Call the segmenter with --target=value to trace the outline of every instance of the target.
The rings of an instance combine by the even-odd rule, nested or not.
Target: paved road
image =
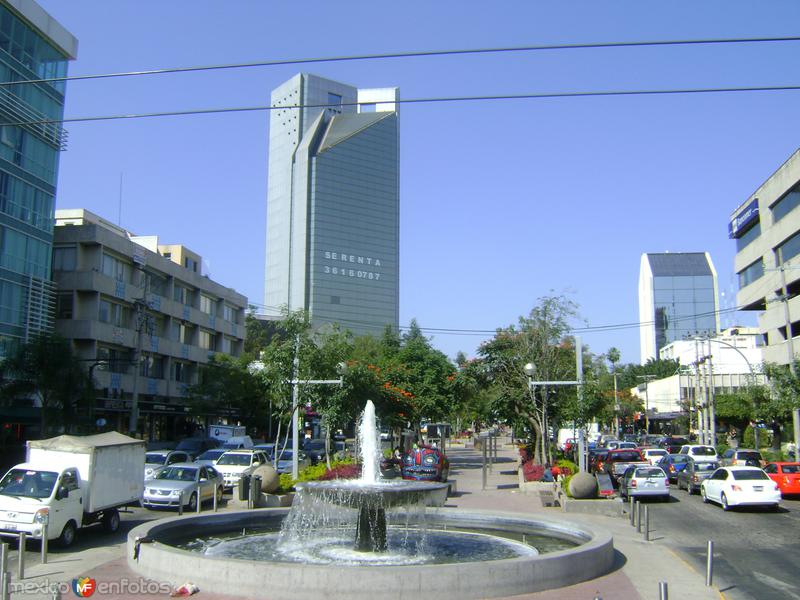
[[[714,540],[714,582],[729,600],[800,600],[800,588],[797,584],[797,573],[800,562],[800,500],[785,498],[778,513],[755,507],[740,508],[725,513],[719,505],[711,503],[705,505],[699,495],[690,496],[673,485],[671,503],[650,503],[651,524],[654,538],[662,538],[700,572],[705,573],[707,541]]]

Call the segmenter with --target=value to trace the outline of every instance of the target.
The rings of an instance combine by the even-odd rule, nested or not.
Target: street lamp
[[[298,353],[295,353],[294,367],[295,377],[288,382],[292,385],[292,404],[293,408],[292,415],[292,477],[296,480],[299,476],[299,413],[298,384],[311,385],[327,385],[325,384],[339,385],[343,385],[343,378],[346,373],[348,368],[345,362],[338,363],[336,371],[341,376],[337,379],[321,380],[298,380],[297,375],[299,364],[299,358]]]

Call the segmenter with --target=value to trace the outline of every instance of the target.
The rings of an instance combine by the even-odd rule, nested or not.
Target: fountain
[[[129,533],[129,566],[143,576],[159,580],[187,579],[187,575],[205,591],[259,598],[267,591],[274,600],[321,597],[328,599],[373,598],[376,593],[400,598],[425,592],[441,599],[485,598],[518,594],[571,584],[604,574],[613,565],[613,543],[608,533],[560,521],[516,515],[446,509],[426,510],[427,496],[448,486],[443,483],[381,480],[379,464],[381,450],[373,403],[368,401],[359,427],[362,473],[360,480],[301,482],[292,509],[267,509],[170,518],[139,526]],[[141,547],[135,538],[145,536],[155,542]]]

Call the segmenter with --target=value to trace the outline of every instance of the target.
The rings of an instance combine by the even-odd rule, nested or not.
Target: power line
[[[336,62],[344,62],[448,56],[545,51],[650,47],[671,46],[738,44],[786,42],[800,41],[798,36],[780,37],[734,38],[676,40],[584,43],[465,49],[418,51],[292,59],[170,68],[60,77],[43,79],[6,82],[0,82],[0,87],[5,86],[115,78],[223,70]]]
[[[708,88],[681,88],[669,89],[566,92],[513,94],[462,96],[449,96],[393,100],[393,104],[418,104],[452,102],[495,101],[597,97],[679,95],[721,93],[796,91],[800,90],[800,85],[784,85],[782,86],[755,86]],[[257,112],[314,108],[324,108],[348,106],[359,106],[364,103],[353,102],[349,103],[344,102],[336,104],[304,104],[281,106],[262,106],[217,108],[111,115],[23,121],[3,123],[8,126],[56,124],[118,120],[228,113]]]

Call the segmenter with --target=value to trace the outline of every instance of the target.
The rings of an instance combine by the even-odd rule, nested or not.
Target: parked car
[[[682,446],[692,443],[685,437],[670,436],[664,438],[660,445],[664,449],[670,454],[677,454]]]
[[[719,461],[722,466],[755,466],[759,467],[764,464],[763,458],[759,451],[751,449],[730,448],[724,452]]]
[[[198,502],[212,499],[216,493],[218,503],[222,500],[223,487],[224,481],[222,475],[213,467],[186,462],[172,464],[160,470],[154,478],[146,482],[142,503],[146,508],[169,507],[178,507],[182,501],[190,512],[196,510]]]
[[[194,462],[200,464],[207,466],[214,466],[216,462],[227,450],[220,448],[212,449],[206,451],[194,459]]]
[[[720,504],[726,511],[735,506],[748,505],[762,505],[777,509],[781,498],[781,493],[776,483],[759,467],[745,466],[728,466],[719,468],[701,483],[701,494],[704,502],[714,501]]]
[[[690,459],[687,455],[675,454],[669,454],[658,461],[657,466],[661,467],[666,473],[671,483],[677,483],[677,474],[686,467],[686,465]]]
[[[162,450],[148,451],[145,456],[144,475],[144,480],[151,479],[161,468],[175,463],[184,462],[191,462],[192,458],[187,452],[180,450],[172,450],[164,449]]]
[[[282,452],[278,457],[277,462],[276,469],[278,473],[292,473],[293,465],[293,450],[287,449]],[[311,460],[303,450],[298,450],[298,469],[301,470],[310,466],[311,466]]]
[[[664,439],[665,436],[661,435],[653,434],[646,434],[641,436],[640,443],[641,447],[653,448],[657,448]]]
[[[659,448],[646,448],[642,450],[643,457],[652,465],[656,465],[660,459],[668,454],[666,450]]]
[[[681,447],[678,453],[690,456],[696,461],[717,462],[719,459],[716,449],[712,446],[708,445],[688,445],[688,444]]]
[[[217,461],[216,468],[223,475],[225,488],[229,489],[237,485],[243,475],[250,475],[259,465],[269,464],[269,460],[263,452],[250,449],[242,449],[240,450],[227,450]]]
[[[654,466],[630,466],[625,472],[619,482],[619,492],[621,497],[626,499],[630,497],[655,497],[667,501],[669,500],[669,481],[665,472],[660,467]]]
[[[678,471],[676,475],[676,481],[678,489],[686,489],[690,495],[700,491],[700,486],[704,480],[712,474],[720,466],[719,462],[703,461],[697,461],[690,458],[683,469]]]
[[[638,443],[631,441],[623,441],[618,443],[618,445],[616,449],[638,449],[639,447]]]
[[[774,462],[766,465],[764,469],[765,473],[776,483],[783,496],[800,494],[800,463],[796,462]]]
[[[614,449],[608,451],[605,461],[603,461],[603,469],[611,478],[613,483],[617,483],[631,464],[638,466],[649,466],[649,464],[644,458],[638,449]]]

